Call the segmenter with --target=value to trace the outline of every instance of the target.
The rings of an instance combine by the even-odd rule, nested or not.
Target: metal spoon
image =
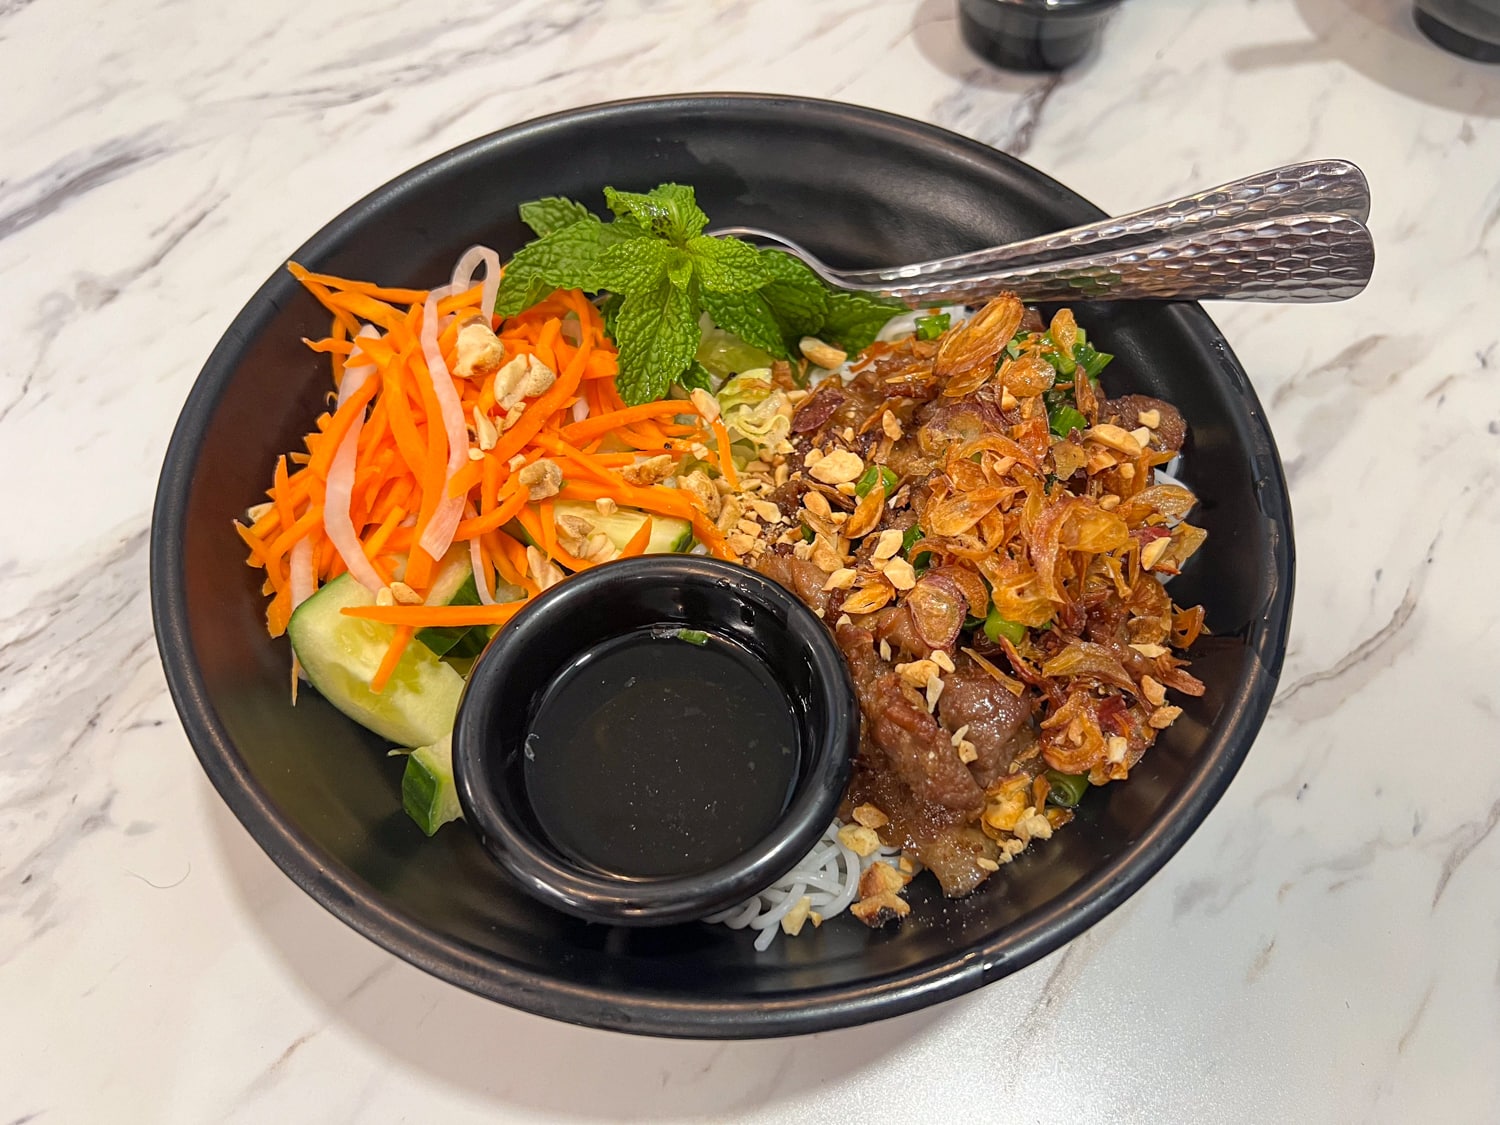
[[[1349,298],[1365,288],[1373,268],[1374,245],[1363,223],[1369,212],[1368,184],[1359,169],[1345,160],[1304,162],[1265,172],[1150,208],[1013,244],[940,259],[877,270],[837,270],[785,237],[753,227],[721,228],[713,232],[773,243],[795,254],[832,286],[904,299],[913,304],[953,301],[971,302],[1002,291],[1015,291],[1024,299],[1252,299],[1294,301],[1328,301]]]

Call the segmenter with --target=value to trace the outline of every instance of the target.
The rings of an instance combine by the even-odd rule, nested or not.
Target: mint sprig
[[[607,327],[619,349],[617,388],[631,406],[665,397],[674,381],[686,387],[703,381],[694,363],[704,313],[720,328],[779,358],[791,357],[801,336],[817,335],[853,353],[863,350],[901,305],[878,298],[832,291],[800,261],[780,251],[760,250],[734,238],[703,235],[708,222],[690,186],[664,183],[644,194],[605,187],[604,198],[613,218],[606,222],[575,201],[553,196],[521,205],[520,218],[539,236],[515,254],[504,272],[494,311],[503,317],[517,314],[559,287],[611,294],[603,305]]]

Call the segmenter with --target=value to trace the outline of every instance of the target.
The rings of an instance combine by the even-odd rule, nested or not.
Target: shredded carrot
[[[478,314],[494,327],[509,357],[534,356],[557,374],[551,386],[533,399],[508,429],[501,427],[493,377],[453,380],[466,417],[478,410],[502,429],[495,446],[448,477],[448,433],[420,343],[428,292],[315,273],[289,262],[288,269],[332,316],[328,335],[304,341],[310,350],[329,357],[334,388],[342,382],[346,362],[375,368],[357,392],[315,419],[301,448],[275,460],[268,503],[234,526],[247,550],[247,564],[264,570],[268,631],[279,636],[291,616],[291,549],[309,540],[316,587],[347,571],[346,561],[323,526],[329,475],[343,438],[361,421],[352,479],[340,483],[351,495],[348,515],[361,551],[382,582],[399,573],[419,593],[429,588],[438,562],[418,545],[433,516],[449,496],[468,502],[453,541],[477,541],[478,579],[522,590],[528,599],[540,592],[524,545],[503,529],[517,520],[543,555],[575,573],[592,565],[560,546],[553,499],[610,500],[649,514],[621,553],[626,558],[645,552],[656,516],[684,519],[713,554],[733,558],[716,527],[686,490],[631,484],[621,472],[643,456],[685,456],[690,446],[711,441],[706,427],[677,421],[693,409],[681,399],[627,407],[616,385],[617,353],[596,306],[577,290],[555,292],[522,313],[499,321],[482,308],[481,284],[439,300],[438,346],[452,369],[459,327]],[[370,686],[378,692],[387,684],[417,630],[430,624],[504,624],[525,601],[496,606],[370,606],[349,613],[397,627]],[[550,457],[562,467],[566,484],[557,497],[532,503],[517,468]],[[720,467],[730,484],[735,481],[727,434],[715,429]],[[573,414],[578,403],[588,412],[580,422]],[[376,334],[359,336],[362,324],[375,327]]]
[[[619,557],[626,558],[642,555],[650,541],[654,520],[648,515],[640,527],[622,549]]]
[[[623,425],[629,425],[643,419],[673,416],[691,412],[691,405],[681,400],[664,400],[612,411],[594,416],[564,427],[562,431],[563,438],[571,443],[582,444],[592,439],[603,435]]]
[[[731,488],[737,491],[740,487],[738,475],[733,462],[730,439],[726,427],[720,418],[714,418],[710,424],[716,439],[719,466],[720,471]]]
[[[392,623],[397,625],[391,642],[370,684],[373,693],[381,693],[389,680],[406,648],[414,635],[414,628],[409,623]]]
[[[345,607],[341,612],[350,617],[403,627],[407,629],[454,626],[504,625],[525,605],[525,600],[487,606],[483,605],[411,606],[406,605]]]

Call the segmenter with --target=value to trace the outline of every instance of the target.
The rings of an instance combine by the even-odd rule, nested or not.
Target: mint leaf
[[[760,253],[750,245],[732,237],[710,237],[702,235],[689,239],[685,248],[695,263],[700,281],[705,289],[725,293],[742,293],[759,289],[771,279],[762,263]]]
[[[662,398],[693,361],[700,333],[696,308],[690,292],[663,281],[654,291],[625,296],[615,320],[615,337],[619,350],[619,369],[615,385],[627,405],[637,405]]]
[[[521,204],[519,208],[520,217],[540,238],[579,221],[585,221],[595,218],[587,208],[575,201],[560,197],[548,197]]]
[[[501,280],[495,310],[501,316],[515,315],[558,288],[598,289],[597,272],[602,224],[592,216],[587,220],[580,221],[554,231],[524,247],[513,256]]]
[[[794,341],[802,336],[815,335],[822,329],[828,313],[830,294],[823,282],[801,261],[784,252],[766,249],[760,252],[761,264],[772,280],[760,290],[761,297],[766,301],[788,341]]]
[[[662,240],[646,237],[637,237],[611,245],[600,253],[595,277],[599,287],[628,296],[655,290],[667,275],[671,258],[674,252],[671,246]]]
[[[714,379],[712,374],[696,358],[686,371],[679,375],[676,382],[685,390],[701,389],[712,392]]]
[[[820,333],[823,339],[836,344],[852,355],[869,346],[887,322],[906,307],[897,302],[860,293],[830,292],[828,296],[828,313]]]
[[[603,320],[605,335],[612,339],[616,337],[615,324],[622,303],[624,299],[622,295],[616,293],[608,295],[598,306]]]
[[[631,218],[652,234],[684,242],[700,234],[709,220],[697,205],[692,187],[668,183],[660,185],[647,193],[621,192],[609,187],[605,188],[606,203],[614,214],[621,218]]]
[[[693,260],[686,252],[673,248],[669,253],[667,275],[672,284],[680,288],[686,287],[692,278],[694,270]]]
[[[781,329],[769,305],[758,293],[717,293],[704,289],[702,293],[703,306],[718,327],[738,337],[745,342],[784,360],[790,356]]]

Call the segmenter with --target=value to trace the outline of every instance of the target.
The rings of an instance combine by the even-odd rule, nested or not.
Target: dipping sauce
[[[567,857],[611,874],[632,877],[672,877],[702,872],[734,858],[763,838],[784,811],[795,786],[799,762],[798,730],[786,695],[759,660],[735,641],[709,633],[663,626],[638,630],[603,642],[584,652],[557,676],[533,706],[525,744],[524,780],[529,801],[544,835]]]

